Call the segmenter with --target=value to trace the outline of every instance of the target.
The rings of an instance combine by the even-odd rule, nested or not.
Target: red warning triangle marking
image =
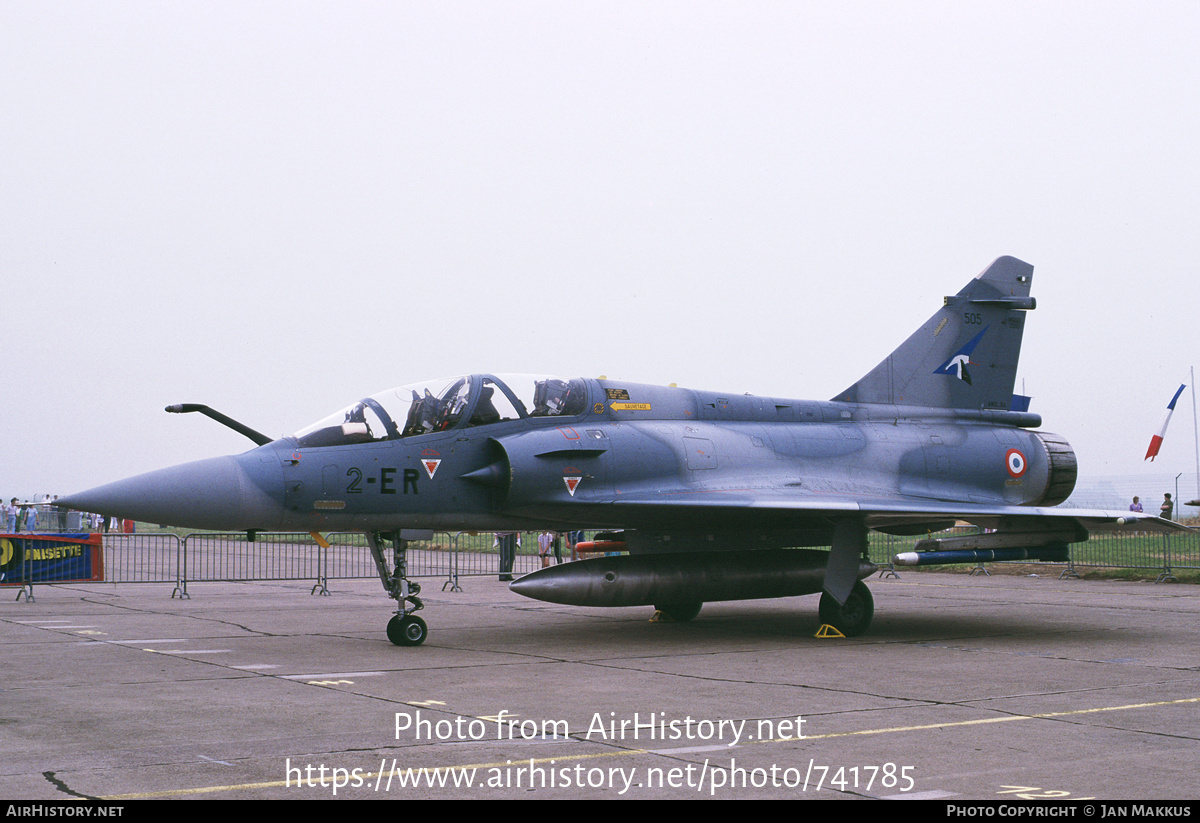
[[[578,486],[582,478],[581,476],[571,476],[567,477],[564,477],[564,482],[571,496],[573,497]]]
[[[432,480],[440,464],[441,459],[423,459],[422,463],[430,479]]]

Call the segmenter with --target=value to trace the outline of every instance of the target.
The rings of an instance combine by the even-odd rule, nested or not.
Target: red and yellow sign
[[[104,580],[103,567],[102,534],[0,534],[0,585],[21,585],[25,583],[42,583],[72,581],[97,582]]]

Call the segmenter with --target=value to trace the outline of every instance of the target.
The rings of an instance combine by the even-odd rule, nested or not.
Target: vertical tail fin
[[[833,399],[837,401],[925,406],[943,408],[1008,410],[1011,404],[1026,311],[1036,307],[1030,295],[1033,266],[1007,255],[998,259],[954,296],[945,298],[944,306],[877,367]]]

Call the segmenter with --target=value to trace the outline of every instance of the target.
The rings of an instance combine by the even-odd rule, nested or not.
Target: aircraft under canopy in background
[[[406,386],[367,397],[289,437],[273,440],[202,406],[168,407],[175,411],[206,411],[259,444],[244,454],[198,461],[130,478],[58,500],[61,506],[163,524],[215,530],[365,531],[386,592],[399,603],[387,634],[397,645],[417,645],[427,637],[418,585],[407,578],[407,542],[429,531],[603,530],[596,547],[627,549],[628,556],[601,557],[535,571],[511,584],[516,593],[554,602],[592,606],[653,605],[678,620],[692,619],[706,601],[821,593],[820,617],[849,636],[866,631],[873,614],[872,595],[861,580],[876,570],[866,555],[868,530],[911,536],[942,531],[962,520],[991,530],[983,534],[927,539],[897,562],[974,562],[978,559],[1066,559],[1067,544],[1087,539],[1089,529],[1170,530],[1184,528],[1152,516],[1122,512],[1054,508],[1071,494],[1077,476],[1075,455],[1064,438],[1038,430],[1040,416],[1014,408],[1013,390],[1026,313],[1036,307],[1030,292],[1032,265],[1003,256],[970,282],[876,368],[830,401],[807,401],[642,385],[615,380],[479,374]]]

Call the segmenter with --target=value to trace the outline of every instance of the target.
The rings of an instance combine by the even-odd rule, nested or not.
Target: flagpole
[[[1197,426],[1197,411],[1194,366],[1190,367],[1193,404],[1194,442],[1196,457],[1196,470],[1197,492],[1196,502],[1200,506],[1200,427]]]

